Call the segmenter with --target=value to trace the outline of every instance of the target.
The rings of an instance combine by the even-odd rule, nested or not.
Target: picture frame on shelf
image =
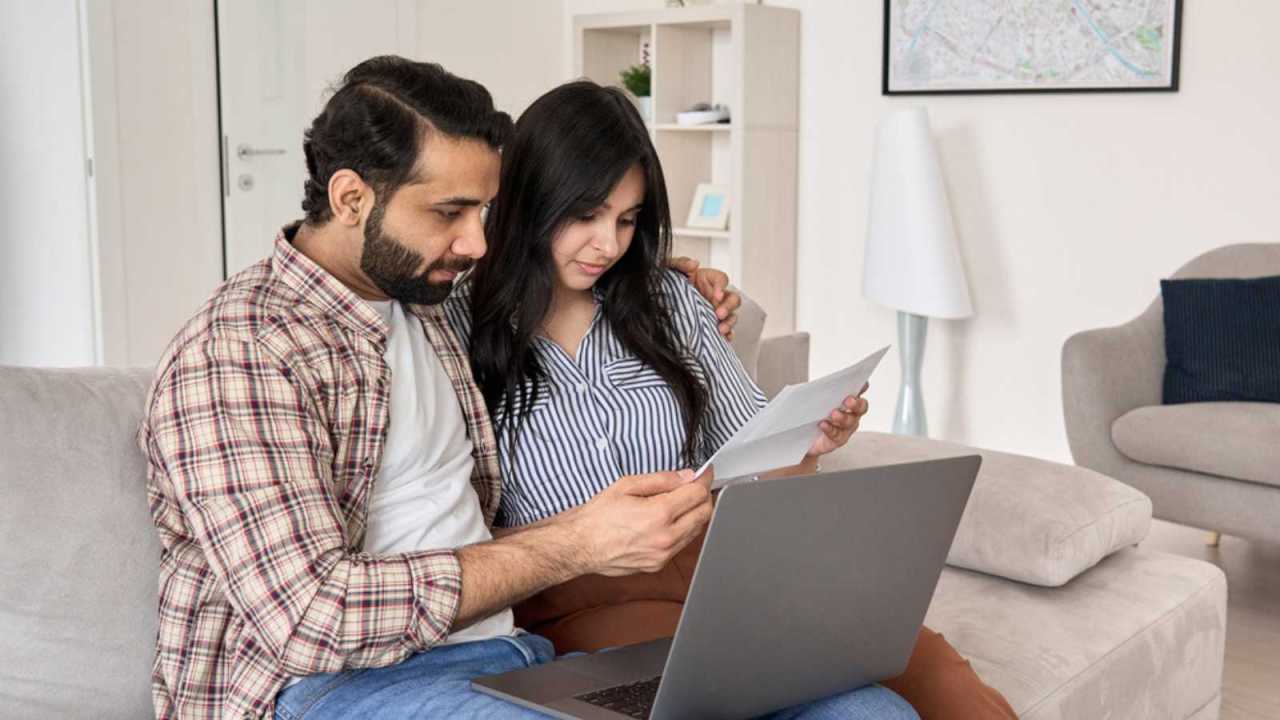
[[[708,230],[727,230],[730,206],[730,199],[728,188],[722,185],[711,183],[699,183],[696,188],[686,223],[686,227]]]

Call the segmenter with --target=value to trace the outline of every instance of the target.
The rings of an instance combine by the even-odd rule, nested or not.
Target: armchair
[[[1067,435],[1074,462],[1138,488],[1151,498],[1156,518],[1261,540],[1280,541],[1280,405],[1267,403],[1196,403],[1162,406],[1162,379],[1165,363],[1163,304],[1158,296],[1141,315],[1120,326],[1083,331],[1067,339],[1062,352],[1062,390]],[[1188,262],[1172,277],[1245,278],[1280,274],[1280,243],[1231,245],[1210,251]]]

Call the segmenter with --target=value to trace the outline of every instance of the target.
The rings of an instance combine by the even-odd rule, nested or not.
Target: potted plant
[[[620,74],[622,84],[631,94],[637,98],[640,112],[646,122],[652,122],[652,105],[650,93],[651,77],[651,72],[649,64],[638,64],[625,69]]]

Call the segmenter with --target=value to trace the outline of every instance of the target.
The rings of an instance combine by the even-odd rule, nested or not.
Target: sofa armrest
[[[751,298],[740,290],[730,285],[731,290],[738,292],[741,299],[741,304],[737,313],[737,322],[734,326],[730,345],[738,356],[749,376],[753,379],[757,376],[763,329],[767,316],[766,311]]]
[[[786,385],[807,382],[809,374],[810,335],[804,331],[767,338],[761,341],[757,365],[756,382],[767,397],[772,398]]]
[[[1128,462],[1115,447],[1111,435],[1112,425],[1119,417],[1136,408],[1160,404],[1162,400],[1162,380],[1165,362],[1162,309],[1158,299],[1146,312],[1128,323],[1119,326],[1085,331],[1072,336],[1064,344],[1062,352],[1062,391],[1065,425],[1071,452],[1076,464],[1109,474]]]

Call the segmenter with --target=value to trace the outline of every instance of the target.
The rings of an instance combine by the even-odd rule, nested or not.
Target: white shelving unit
[[[730,4],[646,11],[573,16],[575,75],[608,85],[620,85],[619,72],[640,62],[642,45],[649,45],[653,117],[646,118],[664,170],[671,205],[675,251],[728,271],[735,283],[768,310],[767,335],[791,332],[795,323],[796,210],[798,109],[799,13],[792,9],[758,5]],[[698,182],[716,183],[730,188],[730,218],[727,232],[683,228]],[[675,125],[675,114],[701,101],[729,107],[731,123],[691,127]]]

